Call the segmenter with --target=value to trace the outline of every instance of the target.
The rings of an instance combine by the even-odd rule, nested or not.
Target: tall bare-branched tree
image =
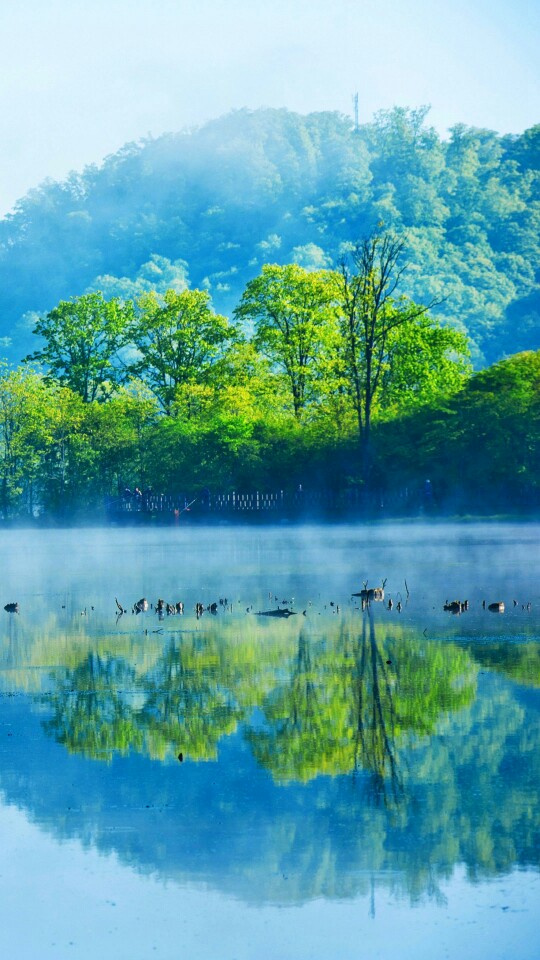
[[[440,383],[440,363],[450,364],[450,355],[466,354],[466,339],[457,331],[440,327],[437,322],[428,317],[428,311],[439,301],[433,300],[425,305],[417,304],[398,291],[407,265],[405,258],[406,239],[393,233],[378,231],[354,246],[348,258],[341,261],[337,274],[339,296],[343,376],[355,411],[362,454],[364,481],[368,484],[371,466],[371,428],[376,402],[387,384],[393,381],[393,360],[399,353],[401,364],[405,340],[409,357],[409,367],[420,359],[420,352],[430,351],[430,363],[418,366],[418,384],[413,384],[414,377],[411,369],[411,387],[416,390],[420,382],[425,389],[427,376]]]

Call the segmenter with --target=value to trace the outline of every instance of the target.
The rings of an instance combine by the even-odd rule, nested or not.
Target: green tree
[[[141,309],[140,316],[134,318],[130,328],[131,340],[140,355],[130,366],[131,374],[141,377],[158,400],[165,413],[171,415],[178,388],[184,383],[204,383],[210,380],[218,362],[223,359],[229,346],[237,337],[237,330],[225,317],[215,313],[210,306],[210,295],[204,290],[186,290],[179,292],[169,288],[161,299],[154,293],[149,293],[138,302]]]
[[[488,503],[498,506],[529,506],[538,502],[540,465],[540,351],[520,353],[473,376],[451,403],[444,434],[434,430],[426,432],[425,443],[431,450],[433,470],[443,488],[452,496],[452,490],[465,490],[470,500],[485,507]],[[450,445],[460,453],[451,464],[444,448]]]
[[[317,393],[316,386],[318,379],[325,375],[337,336],[334,274],[327,271],[308,271],[295,264],[282,265],[264,265],[261,275],[248,283],[235,314],[240,319],[253,322],[255,326],[254,342],[257,348],[283,372],[289,384],[295,415],[298,419]]]
[[[114,391],[123,377],[123,367],[119,359],[119,351],[126,345],[128,325],[133,313],[133,304],[129,301],[122,303],[119,299],[105,300],[100,291],[73,298],[69,301],[62,301],[44,317],[38,319],[34,332],[45,339],[44,346],[27,357],[26,361],[37,361],[47,366],[49,378],[69,387],[87,403],[99,399],[104,399]]]
[[[361,447],[364,481],[369,485],[371,465],[371,434],[373,417],[382,393],[392,393],[392,378],[397,387],[407,381],[407,390],[421,396],[421,390],[427,390],[426,379],[431,385],[430,389],[442,388],[449,378],[451,387],[455,385],[455,377],[447,363],[441,369],[441,361],[448,359],[450,354],[463,356],[466,350],[466,339],[458,331],[448,330],[443,335],[435,334],[436,322],[428,320],[427,313],[434,302],[422,307],[398,292],[406,266],[403,260],[406,243],[405,239],[392,233],[378,231],[354,246],[351,254],[352,268],[344,259],[341,263],[339,277],[342,376],[354,408]]]
[[[93,408],[94,404],[85,404],[80,396],[68,388],[60,388],[56,385],[54,406],[51,412],[50,422],[51,438],[40,472],[40,491],[43,507],[54,515],[62,517],[70,514],[77,506],[86,505],[88,501],[82,494],[83,489],[87,493],[88,485],[88,469],[82,469],[83,463],[94,462],[99,455],[98,448],[90,449],[84,425],[86,412]],[[100,408],[105,409],[107,405],[99,404]]]
[[[463,334],[450,327],[440,325],[436,320],[424,315],[394,331],[388,340],[388,359],[381,378],[380,397],[378,403],[378,416],[386,419],[399,416],[428,404],[432,405],[453,395],[462,387],[470,372],[470,364],[467,358],[467,339]]]
[[[540,448],[538,438],[540,431],[540,351],[518,354],[470,377],[455,394],[448,398],[441,397],[418,409],[413,406],[391,420],[377,422],[376,452],[377,468],[381,475],[389,479],[388,488],[419,490],[427,477],[431,479],[434,505],[439,509],[491,512],[501,510],[513,512],[534,509],[539,502]]]
[[[45,459],[53,441],[55,415],[58,399],[58,390],[44,382],[44,378],[29,367],[10,371],[5,364],[0,369],[0,505],[4,518],[21,511],[32,514],[39,501],[40,482]]]
[[[47,445],[39,462],[35,485],[38,490],[41,505],[55,516],[67,516],[83,512],[102,512],[105,497],[118,495],[119,484],[147,484],[149,439],[158,418],[157,402],[141,384],[133,383],[127,388],[120,388],[107,403],[84,403],[80,396],[67,388],[45,385],[49,392],[47,411],[48,440]]]
[[[530,332],[512,348],[517,318],[510,309],[513,302],[539,293],[535,268],[540,252],[540,174],[538,170],[540,127],[509,137],[457,124],[444,141],[430,125],[427,110],[401,107],[378,113],[373,121],[354,130],[349,118],[325,111],[302,117],[285,110],[238,111],[195,130],[124,147],[97,169],[93,166],[58,183],[48,181],[19,201],[13,213],[3,220],[0,233],[0,340],[13,361],[33,349],[28,314],[90,289],[133,299],[145,290],[184,286],[184,262],[188,262],[194,285],[211,292],[216,311],[230,316],[247,282],[268,261],[293,262],[319,270],[334,261],[339,247],[361,236],[381,220],[414,238],[414,270],[402,289],[420,304],[448,297],[437,312],[464,329],[471,338],[476,366],[492,363],[516,349],[536,348],[539,327],[532,311]]]

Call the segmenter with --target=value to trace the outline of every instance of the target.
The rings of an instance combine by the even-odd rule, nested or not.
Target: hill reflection
[[[428,640],[409,627],[375,621],[371,611],[338,617],[262,624],[254,618],[213,621],[196,629],[161,634],[92,636],[80,627],[60,633],[54,622],[19,635],[3,651],[12,695],[0,697],[2,740],[0,785],[6,802],[16,804],[59,838],[76,837],[102,851],[113,851],[133,868],[186,882],[199,880],[252,902],[297,902],[321,896],[341,898],[369,892],[372,884],[383,883],[410,897],[437,896],[438,884],[463,862],[472,879],[538,863],[540,832],[540,714],[535,700],[519,698],[510,679],[519,676],[515,651],[508,652],[506,675],[504,645],[487,648],[476,658],[474,645]],[[529,676],[535,661],[528,651]],[[479,674],[478,659],[488,668]]]

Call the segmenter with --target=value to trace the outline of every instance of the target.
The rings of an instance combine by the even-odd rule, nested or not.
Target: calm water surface
[[[56,957],[185,960],[329,960],[466,957],[536,960],[540,951],[540,525],[387,525],[373,526],[135,529],[1,533],[0,715],[0,952],[14,960]],[[141,597],[184,603],[184,616],[134,615],[131,605]],[[362,611],[354,594],[367,581],[371,588],[385,583],[385,600]],[[256,616],[284,602],[296,614],[284,619]],[[470,608],[457,617],[443,610],[444,602],[468,599]],[[504,614],[485,610],[482,603],[505,602]],[[218,607],[196,619],[195,603]],[[18,600],[19,614],[4,613],[1,606]],[[128,612],[119,616],[115,597]]]

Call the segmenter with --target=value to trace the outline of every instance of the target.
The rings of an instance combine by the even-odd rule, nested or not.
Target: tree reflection
[[[468,649],[476,661],[483,666],[503,675],[522,685],[535,688],[540,688],[540,648],[537,642],[510,642],[506,641],[478,644],[472,643],[468,644]]]
[[[396,743],[396,712],[394,692],[395,678],[388,672],[392,662],[387,660],[383,644],[377,644],[372,610],[370,606],[363,616],[361,637],[353,646],[352,654],[354,665],[350,679],[351,687],[351,703],[354,712],[351,718],[355,731],[353,745],[353,769],[356,774],[360,768],[370,771],[374,797],[387,801],[389,784],[392,798],[397,802],[403,786],[398,766]],[[367,628],[369,622],[369,636]]]
[[[72,753],[80,753],[93,759],[110,760],[114,753],[125,755],[131,750],[140,750],[143,742],[143,736],[131,703],[135,672],[124,660],[91,653],[81,664],[57,677],[57,686],[53,696],[45,698],[53,707],[53,716],[43,723],[45,730],[50,733]]]
[[[540,735],[535,691],[516,691],[504,676],[482,676],[481,695],[475,700],[477,670],[467,649],[445,641],[430,641],[394,619],[354,614],[316,621],[259,628],[249,619],[240,642],[236,625],[228,632],[219,623],[167,639],[146,637],[139,647],[125,639],[121,657],[104,651],[82,654],[79,640],[56,650],[57,661],[62,649],[70,668],[55,674],[46,729],[77,758],[43,739],[38,750],[5,753],[14,759],[1,770],[1,786],[7,799],[37,812],[35,818],[63,836],[82,836],[104,851],[116,850],[131,865],[169,877],[199,878],[251,901],[300,902],[311,897],[350,897],[384,883],[414,901],[440,897],[441,883],[461,863],[472,879],[492,876],[518,865],[538,867]],[[20,743],[36,742],[42,719],[25,712],[16,697],[0,700],[4,717],[22,724]],[[199,760],[214,758],[227,737],[218,772],[206,763],[150,763],[149,758],[183,755]],[[109,759],[130,753],[147,755],[120,762],[110,774],[85,758]],[[159,806],[159,832],[149,811]]]
[[[216,758],[218,741],[234,731],[244,712],[237,702],[230,672],[221,661],[216,646],[206,638],[197,647],[182,643],[178,646],[173,640],[153,669],[143,680],[144,703],[138,719],[144,733],[150,756],[163,758],[170,749],[180,749],[192,759],[205,760]]]
[[[349,764],[347,744],[343,734],[344,723],[343,704],[335,694],[335,671],[330,670],[332,659],[323,651],[314,651],[305,631],[300,631],[298,638],[296,655],[292,663],[289,681],[274,688],[264,700],[262,705],[265,721],[264,729],[249,729],[247,736],[257,761],[272,773],[276,781],[287,782],[293,780],[306,781],[319,774],[335,774],[348,772]]]
[[[268,770],[277,782],[308,781],[319,775],[367,774],[374,799],[397,802],[403,789],[402,750],[415,737],[433,734],[440,714],[462,708],[474,698],[475,674],[467,653],[452,645],[440,645],[411,635],[395,636],[377,627],[369,607],[359,630],[354,619],[335,622],[322,639],[312,638],[306,628],[297,633],[295,653],[283,650],[278,658],[271,645],[254,636],[241,646],[211,631],[172,640],[145,670],[138,670],[126,658],[92,652],[78,665],[54,676],[54,689],[48,698],[54,712],[44,728],[72,751],[97,759],[110,759],[114,752],[138,751],[160,759],[181,753],[195,760],[216,759],[219,743],[243,722],[245,736],[258,763]],[[255,707],[262,711],[263,722],[253,720]],[[283,665],[287,670],[287,680],[283,680]]]
[[[278,782],[307,781],[320,774],[368,773],[371,792],[377,800],[397,802],[403,789],[401,748],[410,745],[413,738],[433,733],[440,715],[459,709],[472,702],[475,692],[475,673],[466,654],[452,645],[443,646],[409,636],[401,639],[388,634],[377,636],[372,609],[364,612],[360,631],[344,620],[337,636],[328,634],[318,648],[312,648],[304,631],[299,634],[297,652],[288,680],[274,689],[263,701],[264,723],[262,729],[250,729],[248,738],[257,759]]]
[[[123,658],[94,652],[74,668],[53,675],[53,691],[41,699],[52,706],[52,717],[44,723],[44,729],[70,750],[98,760],[110,760],[114,753],[143,752],[157,760],[179,752],[195,760],[215,759],[220,739],[234,732],[246,709],[238,703],[243,691],[237,691],[238,673],[225,662],[213,637],[205,636],[196,641],[171,642],[150,668],[140,674]]]

